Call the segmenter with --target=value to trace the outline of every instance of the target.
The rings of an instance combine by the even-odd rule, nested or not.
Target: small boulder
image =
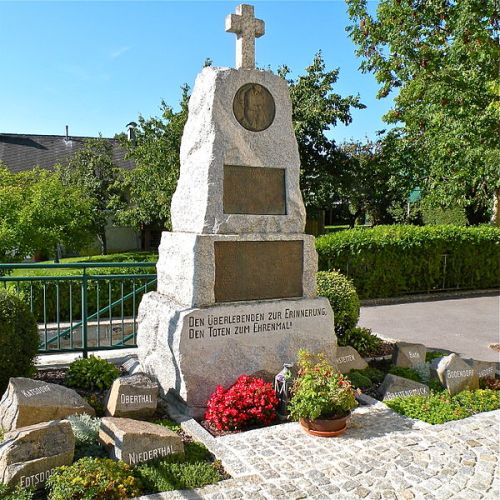
[[[56,467],[72,464],[75,447],[75,439],[69,421],[50,421],[17,429],[5,434],[4,441],[0,445],[0,481],[10,486],[14,486],[18,484],[23,488],[33,487],[37,489],[41,488]]]
[[[158,389],[158,384],[152,381],[147,375],[139,373],[139,374],[124,376],[119,378],[114,381],[108,395],[106,403],[106,415],[116,417],[145,418],[151,417],[155,412],[157,407]]]
[[[413,368],[426,362],[426,348],[423,344],[418,344],[402,342],[397,342],[394,347],[392,362],[396,366],[407,368]]]
[[[99,434],[100,442],[108,449],[110,458],[123,461],[128,464],[133,465],[165,457],[174,454],[184,454],[184,447],[181,438],[174,432],[165,427],[147,422],[123,418],[106,417],[102,419]]]
[[[128,358],[122,363],[121,367],[125,373],[126,372],[129,375],[134,375],[139,373],[143,373],[143,370],[141,365],[137,357],[133,356]]]
[[[464,390],[471,390],[479,388],[479,378],[474,368],[473,368],[456,354],[452,353],[450,355],[434,360],[431,366],[435,371],[437,377],[452,395],[456,394]]]
[[[472,359],[466,359],[465,362],[475,370],[477,374],[479,379],[495,379],[496,373],[496,363],[494,362],[483,361]]]
[[[393,399],[398,397],[421,396],[425,396],[429,394],[429,389],[427,385],[402,377],[391,374],[387,374],[378,390],[384,401]]]
[[[353,347],[349,346],[345,346],[343,347],[337,347],[335,359],[335,365],[339,372],[344,374],[349,373],[353,369],[364,369],[368,367],[367,363]]]
[[[0,402],[0,427],[7,431],[43,422],[65,418],[70,415],[86,413],[95,417],[95,410],[75,391],[63,386],[25,378],[11,378],[7,389]]]

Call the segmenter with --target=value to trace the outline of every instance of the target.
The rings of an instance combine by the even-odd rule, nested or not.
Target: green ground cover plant
[[[392,367],[391,367],[388,373],[405,378],[418,382],[422,383],[422,379],[420,375],[415,369],[402,367],[398,366],[394,366]]]
[[[6,484],[0,483],[0,500],[32,500],[34,497],[34,492],[30,489],[21,488],[21,486],[19,486],[14,489],[8,488]]]
[[[84,457],[69,466],[58,467],[47,481],[48,492],[47,499],[52,500],[85,499],[113,500],[124,499],[140,495],[143,490],[143,486],[139,478],[135,475],[132,467],[122,462],[106,458]]]
[[[368,389],[372,387],[372,381],[367,377],[358,371],[351,371],[350,373],[346,374],[346,378],[347,377],[351,383],[353,387],[361,389]]]
[[[500,269],[497,264],[500,259],[500,229],[490,226],[462,227],[449,225],[429,226],[394,225],[392,226],[377,226],[371,229],[353,229],[329,234],[317,238],[316,245],[319,257],[319,270],[324,271],[337,269],[351,279],[359,295],[363,299],[395,296],[418,292],[428,292],[445,288],[466,289],[494,288],[500,286]],[[444,275],[444,255],[446,255],[446,271]]]
[[[174,456],[155,462],[140,465],[136,469],[136,474],[140,479],[144,486],[146,492],[169,491],[179,489],[189,489],[196,488],[215,483],[219,481],[223,478],[219,470],[220,466],[220,462],[211,462],[211,453],[200,443],[193,442],[191,443],[185,443],[185,455],[184,460]]]
[[[95,356],[90,356],[87,358],[77,359],[70,364],[65,379],[65,384],[70,387],[93,390],[102,390],[110,388],[114,380],[120,376],[120,370],[111,363],[106,360]]]
[[[447,356],[447,354],[443,352],[439,351],[430,351],[426,353],[426,357],[425,361],[429,363],[430,362],[434,359],[441,358],[439,357]]]
[[[496,410],[500,408],[500,399],[497,391],[486,389],[480,389],[473,391],[464,391],[456,395],[452,396],[446,391],[436,392],[432,390],[430,396],[414,396],[401,398],[397,398],[385,402],[390,408],[399,413],[408,417],[422,420],[431,424],[441,424],[449,421],[462,419],[477,413]]]

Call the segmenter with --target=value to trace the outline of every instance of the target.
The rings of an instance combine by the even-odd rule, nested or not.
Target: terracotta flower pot
[[[342,435],[347,430],[347,421],[351,414],[350,412],[343,416],[336,416],[319,418],[314,420],[304,419],[300,418],[300,423],[306,432],[314,436],[327,437],[334,437]]]

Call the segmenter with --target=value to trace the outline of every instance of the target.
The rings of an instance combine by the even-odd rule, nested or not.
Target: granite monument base
[[[335,360],[337,342],[334,330],[333,313],[327,298],[306,298],[227,303],[203,308],[190,308],[177,304],[158,292],[152,292],[144,296],[139,310],[138,347],[138,356],[144,370],[158,381],[163,395],[173,391],[186,403],[190,416],[197,418],[203,415],[207,401],[218,384],[228,388],[242,374],[250,375],[263,371],[276,375],[283,367],[283,363],[294,363],[299,349],[303,348],[315,352],[325,352],[331,361]]]

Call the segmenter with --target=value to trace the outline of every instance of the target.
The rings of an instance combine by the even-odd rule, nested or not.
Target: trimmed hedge
[[[467,227],[449,226],[424,226],[395,225],[391,226],[377,226],[368,230],[353,229],[322,236],[316,240],[320,270],[336,269],[350,278],[353,282],[360,297],[364,299],[397,296],[409,293],[424,292],[447,289],[476,289],[495,288],[500,285],[500,229],[490,226]]]

